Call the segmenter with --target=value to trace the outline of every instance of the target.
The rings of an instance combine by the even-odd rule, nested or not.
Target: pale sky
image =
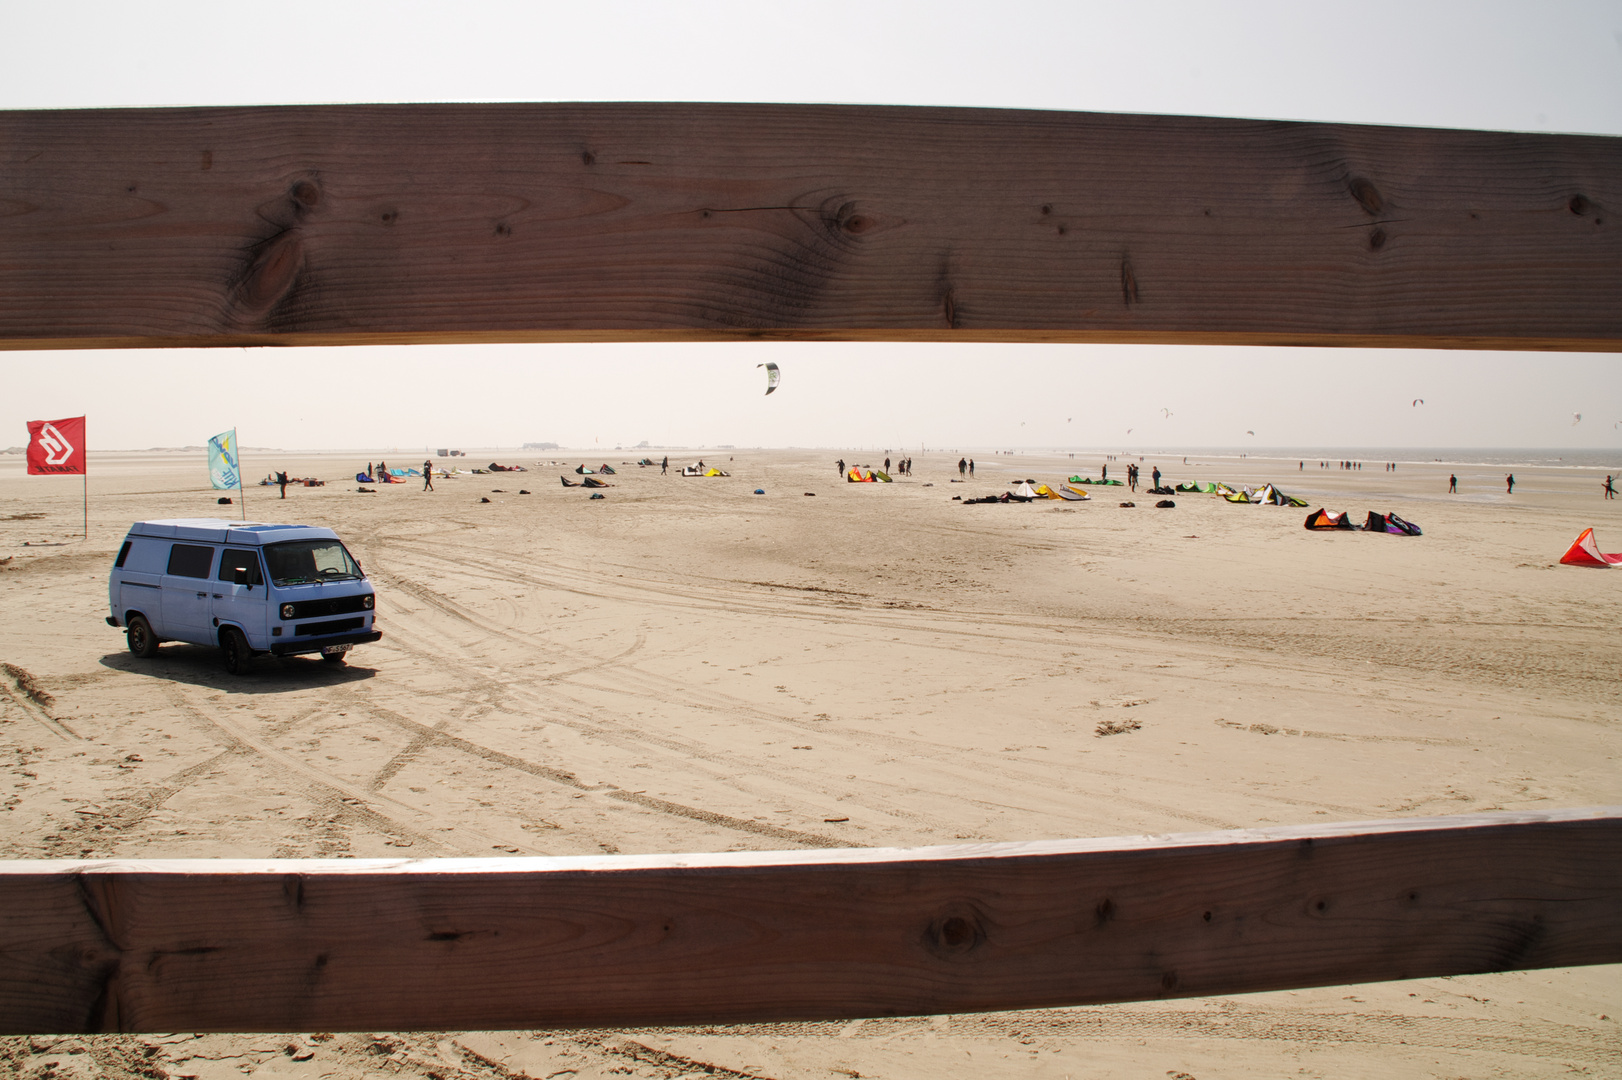
[[[949,105],[1166,113],[1622,135],[1622,0],[1104,3],[714,2],[244,4],[156,2],[7,5],[0,45],[0,109],[416,101],[683,100]],[[0,353],[0,447],[25,441],[24,420],[88,413],[92,449],[194,444],[235,425],[245,445],[301,448],[622,444],[995,447],[1358,446],[1622,447],[1622,358],[1614,355],[1175,347],[1171,346],[744,344],[554,345],[208,351]],[[779,362],[783,386],[768,399],[757,363]],[[240,394],[222,393],[221,365],[240,378]]]

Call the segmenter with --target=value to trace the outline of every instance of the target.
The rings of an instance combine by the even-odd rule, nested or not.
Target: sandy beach
[[[630,464],[642,451],[477,451],[436,465],[524,464],[529,472],[414,480],[359,494],[352,476],[369,458],[420,466],[421,453],[244,454],[250,476],[275,469],[327,479],[324,488],[247,488],[246,517],[334,527],[377,585],[382,642],[356,648],[346,666],[264,657],[246,678],[226,675],[215,651],[173,642],[143,661],[106,622],[108,569],[132,520],[240,515],[209,488],[202,453],[104,453],[90,456],[88,538],[82,538],[79,478],[25,476],[21,455],[0,456],[0,857],[11,859],[547,855],[937,844],[1168,832],[1622,803],[1622,573],[1556,566],[1578,532],[1593,525],[1603,550],[1622,550],[1622,502],[1601,499],[1604,470],[1520,468],[1510,497],[1500,467],[1366,463],[1359,472],[1273,461],[1146,457],[1169,481],[1275,482],[1316,509],[1394,511],[1424,528],[1421,538],[1304,531],[1305,511],[1179,493],[1171,510],[1121,487],[1093,488],[1091,501],[967,506],[953,500],[1099,473],[1098,455],[976,455],[976,479],[957,484],[957,452],[916,454],[912,475],[890,484],[845,484],[834,461],[882,466],[884,453],[834,450],[672,453],[672,475]],[[637,1031],[0,1039],[0,1069],[20,1076],[331,1077],[739,1077],[1533,1077],[1622,1075],[1622,967],[1600,966],[1218,998],[987,1015]],[[582,462],[616,468],[601,501],[558,482]],[[674,470],[700,456],[730,477],[682,478]]]

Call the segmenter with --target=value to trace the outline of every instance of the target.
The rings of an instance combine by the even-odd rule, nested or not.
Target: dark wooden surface
[[[0,864],[0,1032],[495,1029],[933,1014],[1173,997],[1622,961],[1622,807],[1109,840],[919,849],[502,860]]]
[[[1234,343],[1617,350],[1622,347],[1622,139],[1110,114],[837,106],[644,104],[341,106],[0,113],[0,348],[184,345],[767,338]]]

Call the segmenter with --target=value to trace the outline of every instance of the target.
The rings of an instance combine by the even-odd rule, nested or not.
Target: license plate
[[[321,651],[323,655],[334,655],[343,653],[349,651],[353,646],[352,642],[351,643],[337,644],[323,647]]]

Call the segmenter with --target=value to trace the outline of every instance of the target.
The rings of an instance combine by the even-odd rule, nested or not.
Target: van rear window
[[[132,547],[132,541],[126,540],[123,544],[115,563],[115,568],[121,568],[123,567]]]
[[[264,584],[258,554],[254,549],[232,549],[226,548],[221,561],[217,577],[222,582],[233,582],[235,568],[245,568],[248,572],[248,583],[255,586]]]
[[[169,575],[193,578],[208,578],[212,567],[214,551],[213,547],[177,543],[172,546],[167,571]]]

